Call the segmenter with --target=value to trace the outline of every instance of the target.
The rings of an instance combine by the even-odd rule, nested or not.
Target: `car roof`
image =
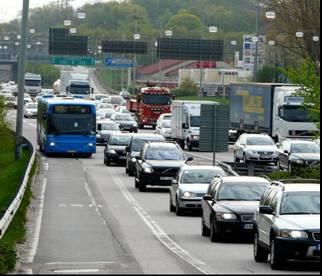
[[[286,142],[293,144],[318,144],[314,141],[304,140],[286,140]]]
[[[300,183],[296,184],[285,184],[285,192],[302,192],[313,191],[320,192],[320,184],[303,184]]]
[[[265,183],[270,184],[270,181],[266,179],[261,177],[243,176],[226,176],[228,177],[223,177],[222,179],[224,183],[241,183],[239,184],[246,183],[244,184],[253,183]]]
[[[164,137],[160,135],[156,134],[134,134],[134,136],[132,137],[137,138],[160,138],[164,139]]]
[[[150,147],[155,148],[164,147],[173,148],[177,148],[178,146],[178,145],[174,143],[162,142],[153,142],[153,141],[149,143]]]
[[[271,138],[268,134],[262,133],[264,134],[249,134],[246,133],[242,134],[242,136],[253,137],[270,137]]]
[[[116,124],[114,121],[110,120],[98,120],[97,123],[98,124],[110,123],[111,124]]]
[[[126,137],[131,137],[134,135],[131,133],[114,133],[112,134],[111,135],[111,136]]]
[[[182,171],[190,171],[207,170],[224,170],[221,167],[217,166],[192,166],[186,165],[182,167]]]

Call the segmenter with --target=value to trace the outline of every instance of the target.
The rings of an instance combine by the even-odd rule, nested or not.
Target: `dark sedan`
[[[247,237],[251,238],[254,233],[254,216],[262,197],[270,182],[264,178],[254,177],[225,177],[215,179],[209,187],[207,194],[202,201],[202,236],[210,236],[212,242],[218,241],[223,237]]]
[[[138,133],[138,124],[130,114],[116,113],[112,115],[111,120],[112,120],[117,124],[118,124],[121,130],[122,131],[126,131]]]
[[[113,162],[117,163],[121,163],[121,162],[125,163],[126,159],[126,149],[129,145],[133,136],[130,134],[113,134],[106,145],[104,151],[104,164],[108,166],[110,166]]]
[[[288,170],[291,174],[295,170],[299,168],[307,167],[320,166],[320,146],[316,143],[312,141],[291,140],[287,140],[282,143],[280,148],[279,161],[279,168],[283,170]]]
[[[140,192],[145,192],[148,185],[153,186],[171,186],[173,180],[177,177],[178,173],[183,165],[189,161],[192,161],[192,158],[188,159],[185,157],[184,153],[180,147],[175,143],[167,143],[151,142],[145,144],[144,148],[142,149],[141,154],[136,163],[136,172],[135,187],[139,189]]]
[[[126,169],[126,173],[130,176],[135,176],[135,165],[138,157],[145,143],[150,141],[161,142],[165,142],[165,138],[164,137],[160,135],[148,134],[135,134],[132,139],[130,145],[127,149]]]

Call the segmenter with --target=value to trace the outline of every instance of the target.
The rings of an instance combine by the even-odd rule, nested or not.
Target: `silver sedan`
[[[175,212],[179,216],[183,214],[187,210],[202,210],[201,201],[206,193],[209,185],[213,180],[214,178],[227,176],[226,172],[222,168],[213,166],[184,166],[179,172],[176,180],[174,180],[170,189],[170,199],[169,204],[171,212]]]

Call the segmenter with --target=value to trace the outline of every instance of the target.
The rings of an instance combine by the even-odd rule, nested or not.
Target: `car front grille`
[[[177,176],[178,172],[179,172],[179,168],[154,168],[156,174],[162,176]]]
[[[254,222],[255,216],[253,215],[242,215],[241,218],[242,222]]]
[[[273,155],[273,152],[269,152],[259,151],[258,154],[261,155]]]
[[[318,242],[320,242],[320,232],[314,232],[313,235],[313,239]]]

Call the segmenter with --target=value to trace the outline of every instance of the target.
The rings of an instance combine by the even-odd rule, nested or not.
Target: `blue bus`
[[[79,154],[91,157],[96,151],[96,108],[93,102],[85,100],[70,98],[59,98],[51,99],[41,98],[38,105],[37,128],[37,141],[40,151],[46,154],[51,154],[55,153],[60,154]]]

